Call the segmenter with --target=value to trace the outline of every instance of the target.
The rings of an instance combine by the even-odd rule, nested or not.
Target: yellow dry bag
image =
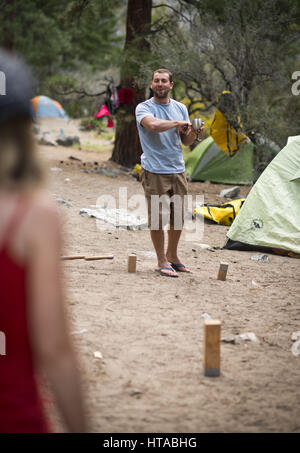
[[[207,203],[195,208],[194,213],[199,215],[214,222],[218,224],[222,224],[228,226],[230,226],[236,217],[245,200],[244,198],[240,199],[233,200],[227,203],[221,204],[211,204]]]

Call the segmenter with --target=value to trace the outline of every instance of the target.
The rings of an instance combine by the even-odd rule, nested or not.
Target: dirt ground
[[[96,138],[90,133],[80,133],[82,149],[40,146],[39,152],[48,171],[50,192],[54,197],[68,201],[72,206],[57,203],[64,220],[65,246],[64,255],[115,255],[113,260],[89,261],[63,261],[66,286],[66,299],[70,313],[72,337],[82,365],[90,427],[89,432],[110,433],[161,433],[300,432],[300,356],[292,353],[292,333],[300,330],[299,275],[299,260],[269,254],[269,263],[253,261],[251,257],[260,253],[222,250],[228,228],[224,226],[205,224],[203,237],[180,241],[179,251],[182,261],[192,270],[192,274],[180,274],[178,279],[162,277],[155,273],[156,263],[148,231],[102,230],[94,218],[79,214],[80,209],[95,205],[98,197],[109,193],[117,198],[120,187],[126,187],[130,196],[143,193],[141,184],[125,172],[114,178],[101,174],[84,172],[104,166],[108,169],[119,168],[108,160],[111,154],[112,144]],[[213,378],[205,377],[203,371],[203,313],[221,321],[222,339],[242,333],[253,332],[259,341],[239,341],[235,343],[221,343],[221,376]],[[205,202],[221,202],[217,195],[226,186],[206,183],[189,183],[189,194],[204,194]],[[133,252],[137,254],[137,273],[127,273],[127,256]],[[216,279],[221,260],[229,263],[227,278],[224,282]],[[84,144],[88,142],[103,145],[103,152],[87,149]],[[43,121],[43,127],[59,131],[61,124],[53,120],[50,124]],[[54,421],[57,431],[65,431],[55,414]],[[251,187],[243,186],[240,195],[247,195]],[[209,244],[217,249],[203,249],[200,244]],[[95,351],[101,352],[102,358],[94,358]],[[70,155],[82,161],[69,160]],[[67,121],[63,126],[68,134]]]

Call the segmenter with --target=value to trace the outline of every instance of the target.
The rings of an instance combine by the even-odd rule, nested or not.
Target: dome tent
[[[36,96],[31,100],[33,108],[34,116],[35,118],[44,117],[57,117],[61,118],[70,119],[66,113],[60,103],[46,96]]]
[[[300,136],[289,138],[287,144],[271,162],[254,185],[234,222],[227,233],[227,241],[223,248],[234,250],[257,250],[263,252],[270,252],[289,255],[300,254]]]
[[[228,157],[215,142],[213,138],[209,136],[196,146],[192,152],[185,158],[186,173],[191,179],[191,181],[210,181],[215,183],[248,185],[253,183],[253,145],[251,142],[244,144],[236,154],[232,157]]]

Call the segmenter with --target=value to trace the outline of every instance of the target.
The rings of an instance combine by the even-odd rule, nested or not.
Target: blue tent
[[[34,114],[35,117],[57,117],[61,118],[70,119],[66,113],[60,103],[46,96],[37,96],[31,100],[32,102]]]

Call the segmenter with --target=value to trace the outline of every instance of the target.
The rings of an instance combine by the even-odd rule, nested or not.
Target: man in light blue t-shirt
[[[187,109],[183,104],[170,98],[169,93],[173,86],[172,74],[166,69],[158,69],[153,74],[151,85],[154,97],[139,104],[136,109],[136,117],[138,130],[143,153],[141,157],[142,170],[141,179],[148,205],[148,220],[152,242],[156,251],[158,263],[157,272],[164,276],[173,277],[178,277],[177,272],[190,272],[181,262],[177,254],[177,248],[182,230],[184,213],[183,201],[187,191],[187,184],[185,174],[185,166],[182,153],[181,142],[187,146],[192,144],[202,129],[194,131],[190,122]],[[154,206],[159,206],[154,202],[158,198],[162,201],[164,196],[171,200],[169,220],[170,226],[168,233],[168,244],[166,252],[164,247],[163,214],[158,209],[158,223],[155,218]]]

